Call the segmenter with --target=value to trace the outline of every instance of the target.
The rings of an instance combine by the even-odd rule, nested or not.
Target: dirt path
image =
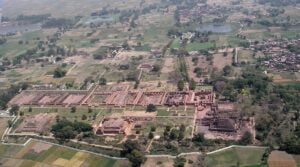
[[[192,129],[191,138],[195,137],[194,136],[194,133],[196,124],[197,112],[197,107],[195,107],[195,110],[193,118],[193,122]]]
[[[150,149],[154,140],[155,139],[151,139],[150,143],[149,144],[146,149],[146,153],[147,151],[149,154],[150,150]]]

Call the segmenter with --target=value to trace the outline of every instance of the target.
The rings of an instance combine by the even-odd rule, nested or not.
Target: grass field
[[[189,51],[197,51],[203,49],[208,49],[215,48],[215,43],[211,42],[206,42],[202,43],[196,42],[192,42],[194,43],[188,43],[186,46],[186,50]]]
[[[68,166],[77,167],[87,167],[85,166],[94,167],[120,167],[124,166],[124,167],[129,165],[128,161],[124,160],[116,160],[89,153],[81,152],[71,149],[44,143],[37,141],[32,141],[25,146],[26,147],[20,146],[16,146],[0,145],[0,163],[4,166],[24,167],[39,166],[47,166],[70,167]]]
[[[249,50],[239,50],[238,53],[238,61],[239,63],[244,62],[249,63],[247,62],[252,63],[256,60],[255,59],[253,55],[253,52]]]
[[[242,148],[234,147],[236,148],[231,148],[223,151],[208,155],[205,159],[205,162],[206,166],[211,167],[224,167],[239,166],[256,167],[260,167],[261,159],[266,149],[262,148]]]
[[[9,118],[0,118],[0,139],[8,126],[7,121],[8,123]]]
[[[170,47],[171,48],[175,49],[179,49],[181,45],[180,42],[180,40],[179,39],[175,39],[172,43]]]
[[[58,107],[55,108],[51,107],[42,107],[44,108],[36,107],[32,107],[32,112],[30,112],[28,111],[28,107],[24,107],[19,110],[22,112],[24,112],[25,115],[34,115],[40,113],[56,113],[62,118],[64,117],[71,121],[76,120],[89,123],[94,120],[95,116],[99,116],[108,115],[112,113],[118,113],[122,111],[121,109],[105,109],[107,108],[99,109],[92,109],[92,112],[90,113],[88,112],[88,108],[86,107],[77,107],[75,113],[71,113],[70,108]],[[87,119],[83,120],[82,121],[82,116],[85,115],[86,115]]]

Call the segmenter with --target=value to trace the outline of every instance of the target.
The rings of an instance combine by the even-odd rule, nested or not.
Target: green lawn
[[[168,116],[172,113],[166,110],[168,109],[165,108],[159,108],[157,111],[157,116]]]
[[[170,47],[171,48],[175,49],[179,49],[181,45],[180,42],[180,40],[179,39],[175,39],[172,43]]]
[[[231,148],[223,151],[208,155],[205,159],[206,166],[211,167],[227,167],[236,166],[241,165],[239,166],[256,167],[254,166],[260,167],[261,159],[266,149],[262,148],[244,148],[234,147],[236,148]]]
[[[4,44],[0,45],[0,54],[1,56],[10,57],[8,58],[14,57],[22,53],[26,52],[26,50],[33,47],[34,46],[30,44],[26,45],[28,44],[18,44],[18,41],[12,40],[13,41],[9,40]]]
[[[215,43],[211,42],[206,42],[202,43],[196,42],[192,42],[194,43],[188,43],[186,46],[186,50],[189,51],[196,51],[204,49],[208,49],[215,48]]]
[[[23,33],[21,39],[25,41],[34,40],[38,38],[43,38],[44,36],[43,31],[41,30],[37,30],[39,31],[35,31]]]

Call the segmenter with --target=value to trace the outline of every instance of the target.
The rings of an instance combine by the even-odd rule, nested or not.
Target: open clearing
[[[7,127],[7,123],[9,119],[10,118],[2,118],[1,116],[0,121],[0,137],[2,137],[2,136],[5,131]]]
[[[222,54],[215,54],[213,57],[213,64],[214,68],[218,68],[216,69],[221,70],[227,65],[230,65],[228,66],[232,65],[233,56],[232,53],[228,53],[228,54],[229,55],[225,56]]]
[[[212,154],[208,155],[205,159],[206,166],[213,167],[227,167],[240,165],[241,166],[260,166],[261,160],[262,157],[266,149],[262,148],[247,148],[233,147],[235,148],[230,148],[226,150],[222,151]]]

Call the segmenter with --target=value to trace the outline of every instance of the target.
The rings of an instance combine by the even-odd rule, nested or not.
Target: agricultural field
[[[6,129],[7,127],[8,129],[8,121],[11,119],[9,118],[0,117],[0,137],[2,137]]]
[[[0,145],[0,163],[5,166],[14,166],[18,167],[35,166],[33,165],[42,166],[55,166],[59,167],[68,166],[77,166],[79,167],[84,166],[119,167],[128,165],[128,161],[124,160],[116,160],[89,153],[83,152],[68,148],[53,145],[37,141],[32,140],[24,146],[18,146]]]
[[[205,157],[205,164],[210,167],[228,167],[237,165],[246,166],[260,166],[262,157],[266,149],[262,148],[247,148],[233,147],[216,153],[210,154]]]
[[[196,51],[206,49],[211,49],[215,48],[215,44],[211,42],[199,43],[193,42],[195,43],[190,43],[186,45],[186,50],[189,51]]]

